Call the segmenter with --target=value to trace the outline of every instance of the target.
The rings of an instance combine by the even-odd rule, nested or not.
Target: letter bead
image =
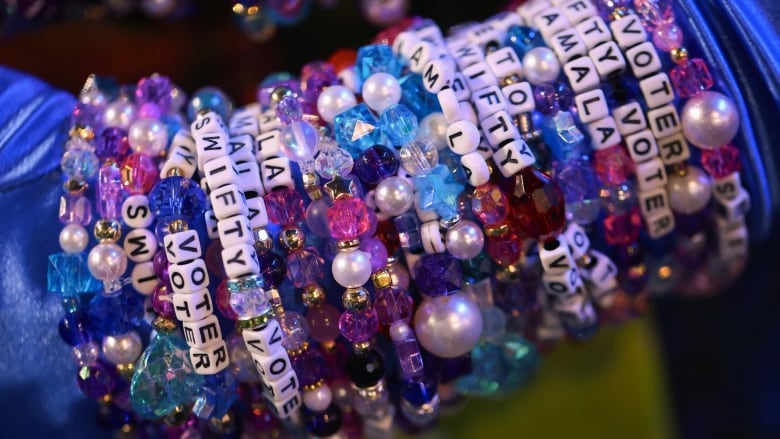
[[[656,140],[659,148],[659,155],[667,166],[684,162],[688,160],[690,156],[690,150],[687,141],[681,132]]]
[[[468,100],[471,96],[471,91],[468,87],[465,78],[461,72],[455,73],[451,82],[450,81],[450,86],[455,93],[456,97],[458,101],[463,101]]]
[[[631,102],[615,108],[612,111],[613,116],[620,132],[623,136],[627,136],[643,129],[647,128],[647,124],[644,112],[640,104],[635,101],[631,101]]]
[[[484,62],[483,52],[479,47],[473,44],[466,43],[452,49],[451,52],[455,59],[459,69],[462,71],[468,67],[475,64]]]
[[[661,72],[640,81],[639,83],[641,91],[648,108],[653,109],[669,103],[674,99],[674,92],[667,73]]]
[[[451,124],[447,128],[446,133],[447,143],[451,151],[460,155],[464,155],[477,150],[480,142],[480,132],[476,125],[466,120],[460,120]]]
[[[625,140],[625,144],[632,159],[635,163],[640,163],[656,157],[658,156],[658,147],[655,139],[650,130],[646,129],[634,134],[627,136]]]
[[[645,217],[646,227],[648,235],[651,239],[657,239],[667,235],[674,231],[675,226],[674,215],[671,209],[664,209],[666,210],[657,211],[650,216]]]
[[[506,142],[494,152],[493,157],[495,163],[500,173],[505,177],[510,177],[516,174],[521,170],[535,163],[535,158],[529,147],[523,140],[517,139],[513,139]]]
[[[218,229],[220,242],[223,248],[231,247],[238,244],[253,244],[255,239],[252,233],[252,228],[249,219],[244,216],[237,215],[218,222]]]
[[[488,46],[492,44],[499,44],[503,42],[504,37],[503,32],[498,29],[488,22],[471,27],[471,29],[466,32],[466,37],[468,41],[479,46],[483,51]]]
[[[412,47],[421,40],[414,32],[410,31],[405,31],[398,34],[393,43],[392,48],[393,52],[397,55],[399,55],[408,60]]]
[[[137,263],[149,261],[153,258],[154,254],[157,250],[157,240],[154,234],[150,230],[143,228],[131,229],[125,237],[123,248],[129,260]]]
[[[202,375],[212,375],[218,373],[223,370],[228,366],[229,362],[227,347],[224,341],[220,340],[210,346],[200,348],[192,347],[190,350],[190,357],[195,373]]]
[[[636,165],[636,176],[640,191],[648,191],[656,188],[665,186],[667,182],[667,176],[664,164],[659,157],[655,157],[646,161]]]
[[[202,320],[213,314],[213,304],[208,289],[203,289],[191,294],[176,293],[172,295],[175,314],[177,320],[184,322],[194,322]]]
[[[609,111],[606,99],[604,93],[601,89],[595,89],[576,95],[575,98],[575,103],[580,120],[584,123],[591,123],[608,116],[609,115]]]
[[[677,110],[673,104],[669,104],[664,106],[647,112],[648,123],[653,133],[656,138],[664,138],[681,131],[682,128]]]
[[[468,101],[460,101],[460,106],[462,119],[477,125],[478,123],[477,115],[473,105]]]
[[[446,121],[450,123],[454,122],[462,118],[460,104],[454,91],[450,86],[438,92],[437,97],[439,103]]]
[[[253,135],[247,134],[235,135],[228,141],[227,150],[228,154],[231,160],[235,163],[246,161],[256,161],[255,150],[255,139],[258,134]]]
[[[665,187],[661,187],[646,191],[640,191],[638,194],[638,198],[641,215],[645,218],[651,218],[660,212],[665,211],[670,209],[669,199],[667,191]]]
[[[254,107],[254,110],[242,110],[234,112],[234,113],[229,122],[229,135],[234,136],[249,135],[253,137],[260,133],[260,126],[258,118],[260,111],[258,107]]]
[[[296,373],[291,369],[276,381],[262,382],[263,394],[268,398],[274,401],[284,401],[288,399],[293,395],[298,395],[299,385],[298,379]]]
[[[461,156],[461,165],[466,175],[469,184],[475,188],[488,182],[490,177],[490,171],[486,161],[479,152],[472,152]]]
[[[660,58],[654,46],[651,42],[644,42],[633,47],[627,50],[625,54],[632,71],[637,78],[641,79],[659,71],[662,67]]]
[[[586,126],[592,142],[592,146],[594,150],[599,150],[619,144],[621,141],[621,137],[614,118],[609,116],[608,116],[592,123]]]
[[[567,242],[563,236],[559,236],[555,239],[551,239],[544,242],[539,242],[538,247],[539,257],[544,273],[551,275],[555,275],[563,273],[576,266],[573,256],[570,251]]]
[[[736,198],[739,194],[742,187],[739,172],[734,172],[725,177],[715,181],[713,187],[713,196],[717,199],[727,201]]]
[[[154,216],[151,210],[148,197],[146,195],[136,194],[126,198],[122,205],[122,218],[125,224],[131,228],[148,228],[154,221]]]
[[[587,54],[588,49],[577,31],[573,27],[554,34],[549,44],[561,62],[565,63],[575,58],[583,56]]]
[[[260,129],[260,135],[275,130],[279,130],[282,128],[282,124],[278,117],[277,117],[275,109],[270,109],[261,113],[259,117]]]
[[[569,296],[576,293],[584,287],[577,267],[573,266],[563,271],[554,273],[543,272],[542,277],[542,282],[546,290],[551,294],[557,296]]]
[[[254,158],[249,161],[235,163],[235,168],[238,172],[239,178],[237,184],[244,193],[247,198],[265,195],[266,191],[262,184],[262,180],[260,174],[260,169],[258,164]]]
[[[169,149],[168,156],[160,172],[160,178],[166,178],[171,170],[175,168],[181,171],[181,175],[191,179],[197,169],[197,156],[195,152],[194,142],[192,149],[186,149],[181,146],[173,146]]]
[[[208,210],[204,212],[205,223],[207,234],[210,239],[218,239],[218,229],[217,225],[218,221],[216,216],[212,210]]]
[[[590,50],[589,56],[593,62],[601,80],[605,80],[612,75],[623,72],[626,67],[626,61],[617,44],[613,41],[609,41]]]
[[[572,25],[560,9],[554,7],[540,12],[533,20],[534,25],[542,34],[545,40],[549,41],[551,37],[557,33],[570,28]]]
[[[733,229],[723,232],[718,238],[718,244],[720,257],[726,261],[747,255],[748,251],[748,232],[746,226],[743,224]]]
[[[580,35],[583,41],[590,51],[591,50],[601,44],[611,41],[612,37],[609,28],[604,21],[598,16],[596,15],[583,21],[575,26],[575,28]]]
[[[581,226],[574,222],[570,222],[565,228],[563,236],[565,237],[565,241],[568,245],[572,255],[576,260],[582,258],[590,248],[590,242],[587,234]]]
[[[186,321],[182,322],[182,329],[185,340],[190,347],[199,348],[204,348],[222,341],[222,336],[217,316],[212,313],[201,320],[195,321]]]
[[[593,61],[590,57],[583,56],[572,60],[563,65],[563,71],[575,93],[582,93],[599,87],[601,81]]]
[[[525,24],[529,25],[533,25],[533,19],[543,11],[551,8],[553,6],[546,0],[530,0],[525,2],[517,8],[517,12],[520,16]]]
[[[170,264],[168,268],[170,284],[174,293],[179,293],[190,294],[205,288],[209,285],[209,278],[205,262],[201,259],[197,259],[184,263]]]
[[[253,245],[243,243],[224,248],[221,253],[224,266],[227,277],[234,279],[244,276],[258,274],[260,269],[255,250]]]
[[[235,169],[233,161],[227,156],[222,156],[210,160],[204,164],[202,171],[208,184],[209,188],[214,189],[229,184],[237,185],[239,182],[239,175],[237,170]]]
[[[745,216],[751,208],[749,195],[744,188],[739,188],[736,196],[730,199],[725,198],[717,195],[714,198],[716,202],[714,207],[716,212],[722,217],[729,221],[735,221]],[[717,194],[717,190],[712,193]]]
[[[423,84],[427,91],[431,93],[437,93],[449,85],[454,78],[455,69],[452,63],[448,60],[437,58],[433,58],[424,67],[422,73]]]
[[[463,75],[470,90],[479,90],[488,87],[498,85],[498,80],[491,70],[487,63],[483,61],[481,61],[462,69]]]
[[[560,318],[563,322],[567,322],[571,325],[582,326],[589,326],[595,324],[598,318],[595,310],[587,295],[582,292],[583,286],[576,294],[560,297],[556,297],[553,303],[553,308],[558,314]]]
[[[247,198],[247,205],[248,213],[247,217],[250,221],[250,225],[253,230],[264,227],[268,225],[268,215],[265,203],[262,197]]]
[[[506,109],[506,103],[503,92],[497,86],[491,86],[481,89],[471,89],[473,90],[477,90],[472,93],[472,102],[476,108],[477,114],[481,119],[501,110]]]
[[[266,355],[251,354],[257,369],[264,381],[269,382],[276,381],[280,379],[291,369],[290,360],[287,353],[284,349],[278,349],[270,352]]]
[[[617,276],[618,272],[617,268],[611,259],[604,254],[592,248],[588,253],[587,261],[581,270],[581,276],[586,282],[592,294],[602,294],[608,291],[614,290],[617,286]]]
[[[425,252],[428,254],[442,253],[446,251],[446,247],[443,238],[438,221],[432,221],[422,224],[420,229],[421,239]]]
[[[494,148],[506,140],[521,137],[516,127],[512,122],[512,118],[506,110],[501,110],[481,120],[480,125],[486,141]]]
[[[504,47],[486,55],[486,61],[492,72],[497,78],[504,78],[513,75],[517,75],[522,77],[523,73],[522,63],[515,51],[510,47]]]
[[[532,112],[535,108],[535,102],[531,85],[529,82],[525,81],[504,86],[501,90],[506,99],[506,106],[510,115],[515,116],[523,113]]]
[[[272,130],[260,134],[255,138],[256,146],[255,157],[257,161],[262,161],[273,157],[277,157],[281,155],[280,132],[279,130]]]
[[[226,148],[228,140],[227,134],[223,132],[205,132],[193,134],[194,136],[197,152],[198,168],[203,170],[203,167],[208,161],[226,155]]]
[[[630,14],[622,17],[617,20],[613,21],[610,25],[615,41],[617,42],[621,49],[626,49],[644,42],[647,40],[647,35],[645,30],[637,15]]]
[[[219,114],[211,110],[197,116],[194,121],[189,125],[194,138],[197,138],[197,135],[201,135],[207,133],[215,133],[226,136],[227,134],[227,128],[224,123],[224,122]]]
[[[269,356],[276,352],[283,350],[282,343],[283,333],[281,328],[276,319],[270,319],[265,325],[249,330],[242,331],[242,334],[245,344],[249,352],[254,356]]]
[[[283,401],[278,401],[268,400],[267,406],[273,413],[278,418],[283,420],[288,418],[299,410],[302,404],[302,399],[299,392],[295,392],[287,399]]]
[[[425,40],[420,40],[413,45],[408,58],[409,68],[413,73],[421,74],[426,64],[431,60],[437,58],[438,54],[438,51],[435,45]]]
[[[210,194],[210,199],[215,216],[220,220],[237,215],[247,215],[246,203],[244,194],[238,186],[233,184],[229,184],[212,190]]]
[[[135,264],[131,272],[131,282],[134,289],[139,293],[146,296],[151,295],[160,282],[156,275],[152,261],[143,262]]]
[[[166,235],[163,240],[164,245],[168,262],[172,264],[182,263],[188,261],[194,260],[201,257],[203,253],[202,247],[196,230],[191,229],[176,233]]]
[[[575,0],[562,3],[561,8],[564,14],[571,23],[575,25],[587,19],[598,15],[596,8],[590,0]]]
[[[290,160],[285,157],[275,157],[263,161],[260,166],[262,175],[262,182],[266,192],[271,192],[277,189],[283,188],[294,189],[295,187],[292,175]]]

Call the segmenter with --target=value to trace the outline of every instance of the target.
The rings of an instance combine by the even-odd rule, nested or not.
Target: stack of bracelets
[[[180,437],[206,432],[213,437],[296,435],[388,438],[396,426],[415,429],[433,425],[441,410],[465,397],[504,394],[520,388],[534,372],[539,350],[565,339],[588,339],[602,322],[620,321],[644,311],[648,296],[674,291],[704,292],[726,284],[744,267],[748,239],[744,219],[750,199],[740,182],[740,153],[731,143],[740,125],[733,101],[717,91],[706,63],[685,50],[670,0],[532,1],[479,23],[457,27],[445,38],[433,21],[416,19],[408,27],[385,30],[373,44],[304,66],[300,77],[275,73],[258,87],[258,102],[236,109],[220,90],[205,87],[188,99],[166,77],[154,74],[129,87],[117,87],[91,76],[72,114],[72,127],[61,165],[66,180],[59,210],[61,252],[49,257],[49,290],[61,296],[65,310],[59,333],[72,348],[80,390],[99,402],[99,422],[127,434]],[[90,225],[97,243],[88,249]]]

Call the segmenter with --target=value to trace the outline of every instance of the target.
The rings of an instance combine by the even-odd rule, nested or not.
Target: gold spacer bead
[[[295,357],[299,355],[300,355],[307,350],[308,350],[309,346],[308,342],[304,342],[299,348],[292,350],[288,350],[287,352],[289,357]]]
[[[102,242],[117,242],[120,238],[122,234],[121,222],[115,220],[101,219],[96,222],[93,232],[95,238]]]
[[[219,435],[227,435],[235,432],[236,428],[236,421],[235,417],[232,412],[227,412],[224,416],[218,419],[216,418],[210,418],[209,423],[209,429],[213,432]]]
[[[340,250],[347,250],[359,248],[360,242],[358,239],[355,239],[349,240],[345,239],[337,242],[337,248]]]
[[[504,234],[509,230],[509,226],[506,224],[500,224],[502,225],[494,226],[487,226],[484,228],[485,232],[488,236],[500,236]]]
[[[357,287],[353,288],[346,288],[342,296],[342,302],[344,307],[349,311],[356,312],[360,312],[366,309],[370,302],[369,292],[364,287]]]
[[[302,249],[304,246],[306,241],[304,232],[300,227],[294,226],[285,229],[280,233],[278,238],[279,242],[283,248],[290,252]]]
[[[273,242],[273,238],[271,234],[264,228],[258,228],[253,231],[255,240],[254,248],[258,254],[264,254],[272,250],[274,246]]]
[[[500,86],[503,87],[518,83],[522,80],[520,76],[516,74],[512,74],[501,79],[500,82]]]
[[[159,315],[153,320],[152,325],[155,330],[160,333],[170,333],[176,330],[177,326],[176,322],[168,318]]]
[[[87,183],[71,179],[68,179],[63,185],[64,191],[72,195],[76,195],[83,194],[87,189],[89,187]]]
[[[272,105],[277,104],[286,96],[293,96],[293,91],[289,87],[283,86],[278,86],[273,89],[270,94],[269,98]]]
[[[302,300],[304,304],[308,307],[316,308],[320,306],[325,303],[326,299],[326,293],[324,289],[321,285],[315,283],[305,286],[302,293]]]
[[[669,52],[672,61],[676,64],[680,65],[685,64],[688,60],[688,50],[684,47],[681,47],[673,49]]]
[[[367,352],[370,348],[372,344],[368,341],[364,341],[362,342],[358,342],[353,344],[353,351],[357,354],[363,353]]]
[[[303,390],[306,391],[311,391],[315,390],[325,384],[325,382],[323,379],[319,379],[314,383],[309,385],[303,386]]]
[[[496,278],[500,281],[506,283],[514,283],[520,280],[523,270],[522,271],[523,265],[522,258],[521,256],[521,261],[501,268],[496,271]]]
[[[392,285],[392,277],[389,270],[383,269],[374,273],[373,273],[371,278],[374,286],[378,289],[388,287]]]
[[[236,321],[236,328],[241,331],[245,330],[249,330],[264,326],[268,323],[272,317],[269,311],[264,314],[247,319],[240,319]]]
[[[95,136],[94,132],[91,127],[81,126],[77,126],[72,128],[69,132],[69,137],[77,137],[87,141],[93,140]]]
[[[113,398],[111,394],[110,393],[105,395],[98,401],[102,404],[110,404],[113,400]]]
[[[180,168],[174,167],[168,170],[166,174],[167,177],[183,176],[184,174],[183,170],[180,169]]]
[[[177,219],[172,221],[168,225],[168,230],[171,234],[180,233],[188,230],[188,226],[187,222],[181,219]]]

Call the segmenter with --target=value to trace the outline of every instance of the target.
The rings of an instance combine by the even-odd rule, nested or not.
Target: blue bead
[[[365,79],[375,73],[382,72],[390,74],[395,77],[399,77],[402,69],[402,65],[398,58],[394,55],[390,46],[381,44],[375,45],[367,45],[362,47],[358,50],[354,67],[356,73],[358,78],[358,83],[362,84]]]
[[[187,112],[189,120],[194,120],[198,113],[202,111],[210,110],[219,114],[224,121],[228,121],[233,109],[233,104],[229,97],[220,89],[213,87],[203,87],[195,92],[192,96],[187,108]]]
[[[302,412],[304,423],[308,432],[315,437],[330,437],[338,432],[342,423],[342,416],[341,409],[335,404],[331,403],[330,406],[321,412],[314,412],[305,407]]]
[[[399,166],[399,162],[395,154],[391,149],[381,145],[376,145],[367,149],[359,156],[355,162],[355,170],[360,180],[369,185],[376,185],[386,178],[396,174]]]
[[[336,140],[338,144],[349,151],[353,158],[357,157],[364,150],[374,145],[383,143],[383,134],[379,122],[367,105],[361,103],[335,116],[334,121],[334,132]]]
[[[207,203],[205,194],[195,181],[184,177],[176,176],[160,180],[154,187],[149,195],[150,206],[155,216],[164,223],[168,223],[174,220],[181,219],[189,223],[204,214]]]
[[[635,77],[627,75],[622,75],[608,79],[602,86],[609,108],[614,108],[623,105],[632,100],[638,100],[644,103],[642,96],[638,81]]]
[[[124,289],[116,296],[107,297],[101,294],[97,294],[89,303],[88,314],[90,324],[97,334],[101,335],[119,335],[128,332],[143,321],[144,311],[144,300],[142,296],[128,289]]]
[[[198,418],[205,419],[213,418],[218,419],[222,418],[228,411],[239,395],[236,391],[238,386],[238,382],[231,372],[224,370],[214,375],[205,375],[205,384],[201,389],[201,393],[196,399],[192,409],[195,414]]]
[[[570,112],[565,111],[561,111],[551,117],[544,117],[542,125],[543,138],[549,149],[554,159],[561,162],[566,162],[578,158],[582,155],[582,145],[585,137],[576,125]]]
[[[427,91],[423,85],[422,76],[418,74],[409,74],[402,77],[399,81],[402,91],[401,103],[405,105],[421,120],[426,116],[434,112],[441,112],[442,110],[436,95]]]
[[[65,152],[60,163],[64,175],[79,181],[84,181],[95,175],[100,165],[99,160],[95,153],[91,150],[80,146],[73,146]]]
[[[397,231],[401,247],[408,249],[412,253],[419,253],[423,251],[423,247],[420,232],[420,223],[416,214],[410,211],[392,219]]]
[[[563,164],[557,164],[554,175],[554,179],[564,193],[566,215],[568,220],[581,224],[590,224],[598,218],[601,209],[599,195],[600,185],[596,173],[586,160],[573,160]]]
[[[91,340],[92,338],[89,332],[89,321],[86,314],[80,311],[66,314],[59,323],[58,328],[60,336],[69,346],[76,346],[85,343]]]
[[[380,115],[380,124],[392,144],[399,147],[408,143],[416,138],[419,124],[416,116],[404,104],[397,104],[389,107]]]
[[[521,59],[528,51],[536,47],[542,47],[546,45],[541,34],[537,29],[527,26],[513,25],[508,30],[505,44],[511,47]]]
[[[435,380],[426,376],[419,379],[411,380],[403,380],[401,390],[403,398],[408,402],[415,406],[421,406],[430,402],[434,399],[437,393],[437,384]]]
[[[415,185],[418,191],[420,199],[419,205],[422,210],[434,210],[443,220],[451,220],[458,215],[457,204],[458,197],[463,190],[463,184],[457,182],[456,178],[446,165],[440,164],[434,168],[430,174],[415,177]]]
[[[94,293],[103,289],[102,283],[93,277],[89,271],[84,253],[56,253],[49,256],[48,260],[47,283],[48,291],[56,294],[62,298],[76,297],[81,294],[88,293]]]

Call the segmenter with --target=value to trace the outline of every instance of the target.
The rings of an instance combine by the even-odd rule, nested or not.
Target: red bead
[[[337,199],[327,212],[329,228],[331,235],[334,239],[355,239],[360,235],[367,231],[371,225],[364,202],[358,198],[351,197],[345,198]]]
[[[629,179],[634,170],[634,164],[624,147],[620,144],[603,149],[595,151],[594,158],[594,168],[601,182],[606,185],[615,185],[620,184]]]
[[[713,149],[701,149],[701,163],[703,168],[716,180],[723,178],[733,173],[741,170],[741,161],[739,155],[739,150],[735,147],[731,145],[725,145],[721,147]]]
[[[517,263],[523,255],[522,236],[518,232],[514,226],[508,223],[503,224],[508,228],[505,232],[497,235],[489,233],[487,235],[487,246],[486,250],[491,259],[497,264],[505,267]]]
[[[700,94],[700,93],[713,87],[714,81],[705,62],[699,58],[694,58],[683,64],[675,66],[670,73],[670,78],[673,84],[675,90],[679,97],[684,98],[688,98]]]
[[[501,188],[494,184],[488,183],[475,188],[471,201],[471,208],[473,213],[483,225],[488,226],[496,224],[505,220],[509,212],[509,202],[507,197],[501,189]]]
[[[642,227],[641,216],[637,207],[625,214],[617,215],[611,214],[606,216],[603,221],[605,241],[610,245],[628,245],[637,241]]]
[[[286,226],[296,224],[304,219],[305,211],[303,199],[301,195],[297,191],[288,189],[283,189],[269,193],[264,196],[269,220],[272,223],[278,224]]]
[[[354,65],[357,54],[356,50],[346,48],[342,48],[333,53],[327,60],[333,67],[334,71],[338,73]]]
[[[565,201],[562,192],[549,176],[533,168],[529,167],[522,170],[512,178],[504,181],[503,187],[510,199],[511,214],[520,230],[530,237],[541,240],[557,236],[562,230],[565,224]]]
[[[419,19],[411,18],[408,17],[403,19],[395,26],[389,27],[379,32],[371,44],[379,44],[392,45],[396,37]]]
[[[398,233],[392,220],[378,221],[376,231],[374,237],[380,240],[386,247],[388,255],[394,255],[400,247],[400,242]]]
[[[159,171],[156,166],[153,159],[147,155],[142,153],[134,153],[127,156],[122,162],[120,169],[121,183],[124,189],[132,194],[144,194],[150,191],[157,181],[159,175]]]

